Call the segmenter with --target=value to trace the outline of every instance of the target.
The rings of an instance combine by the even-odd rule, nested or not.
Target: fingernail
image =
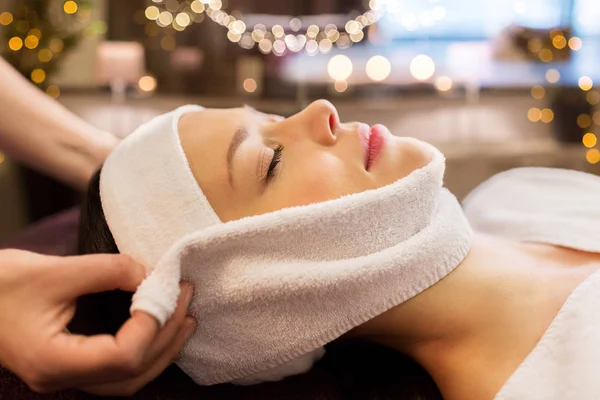
[[[191,284],[187,283],[185,283],[184,286],[184,291],[185,300],[186,304],[189,304],[191,302],[193,295],[193,288]]]

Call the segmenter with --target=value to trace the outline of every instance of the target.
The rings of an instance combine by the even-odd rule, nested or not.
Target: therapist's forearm
[[[0,57],[0,148],[12,157],[41,172],[79,189],[84,189],[91,176],[117,142],[114,136],[92,126],[49,97],[24,78],[4,60]]]

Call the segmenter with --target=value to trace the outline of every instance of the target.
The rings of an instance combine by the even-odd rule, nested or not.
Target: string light
[[[161,27],[171,26],[178,31],[184,30],[194,22],[200,22],[205,14],[217,23],[228,28],[227,38],[243,48],[251,48],[255,45],[246,40],[242,40],[247,32],[257,45],[260,51],[265,54],[272,53],[279,56],[284,54],[288,51],[297,52],[304,51],[311,55],[320,52],[324,54],[328,53],[334,44],[341,49],[348,48],[354,43],[361,42],[365,38],[364,29],[372,25],[382,17],[384,8],[381,0],[371,0],[365,12],[345,22],[343,31],[339,31],[335,24],[327,24],[324,30],[315,25],[308,26],[306,30],[301,32],[303,25],[302,20],[296,17],[292,18],[287,25],[294,34],[286,34],[286,28],[280,25],[275,25],[270,32],[266,32],[265,25],[260,23],[248,28],[241,15],[234,15],[222,10],[223,5],[222,0],[195,0],[191,2],[178,0],[154,0],[154,4],[147,7],[144,12],[147,19],[154,22]],[[434,9],[434,17],[439,19],[444,18],[446,12],[443,7],[439,6]]]

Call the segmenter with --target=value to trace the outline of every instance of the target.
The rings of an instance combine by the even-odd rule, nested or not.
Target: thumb
[[[124,291],[133,292],[146,277],[145,268],[128,256],[117,254],[97,254],[89,255],[58,258],[55,267],[56,276],[59,280],[62,295],[70,299],[86,294],[96,293],[120,289]]]

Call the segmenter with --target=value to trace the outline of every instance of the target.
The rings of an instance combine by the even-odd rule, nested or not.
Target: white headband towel
[[[100,177],[100,196],[105,218],[120,253],[129,255],[151,270],[170,246],[184,236],[201,228],[221,223],[195,180],[180,142],[178,131],[179,118],[185,113],[203,111],[203,107],[195,105],[186,105],[152,119],[139,127],[122,141],[104,162]],[[160,315],[159,320],[164,323],[167,314],[160,304],[155,302],[150,298],[146,298],[142,307],[154,315]]]
[[[152,272],[134,294],[131,311],[142,310],[156,316],[162,325],[174,312],[182,278],[194,284],[195,292],[189,312],[198,320],[197,330],[185,347],[177,364],[198,384],[209,385],[227,382],[248,384],[277,379],[308,370],[323,354],[323,346],[357,326],[426,290],[458,266],[471,249],[472,231],[456,198],[442,186],[446,160],[436,148],[422,143],[431,150],[432,162],[391,185],[325,202],[290,208],[225,223],[200,210],[191,211],[195,219],[190,221],[187,208],[210,207],[201,193],[183,157],[169,167],[184,169],[186,173],[171,171],[178,184],[161,185],[156,183],[169,178],[164,172],[152,172],[146,149],[151,148],[157,158],[168,159],[184,156],[178,141],[170,140],[179,146],[159,145],[158,135],[177,135],[177,119],[182,114],[181,109],[138,130],[128,144],[111,155],[105,165],[112,172],[101,179],[101,195],[109,193],[112,200],[102,202],[110,229],[117,233],[119,250],[142,260],[151,260],[148,266]],[[137,195],[140,186],[151,189],[153,198]],[[142,252],[149,250],[146,240],[151,240],[151,256]],[[123,176],[117,172],[135,169]],[[147,133],[159,128],[160,134]]]

